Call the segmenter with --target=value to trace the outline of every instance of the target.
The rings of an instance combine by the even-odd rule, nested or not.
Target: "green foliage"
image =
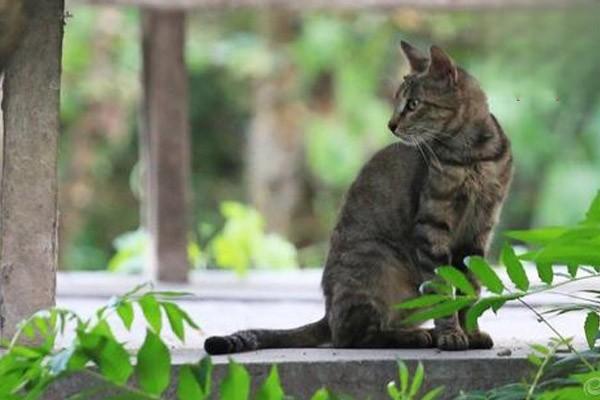
[[[497,311],[509,301],[519,301],[533,311],[538,319],[550,327],[556,335],[550,346],[534,345],[528,359],[536,367],[536,372],[530,383],[521,383],[504,386],[485,392],[462,394],[458,399],[577,399],[592,398],[599,393],[598,388],[599,376],[598,350],[595,346],[600,333],[600,290],[584,290],[576,295],[555,291],[556,288],[578,280],[598,280],[600,275],[597,261],[600,254],[600,191],[580,223],[573,226],[510,232],[506,235],[531,245],[530,250],[518,256],[507,243],[502,250],[501,261],[514,288],[503,282],[498,273],[482,257],[470,257],[467,261],[467,267],[492,294],[479,298],[469,293],[469,288],[464,286],[467,278],[462,271],[449,267],[441,267],[436,270],[436,277],[432,282],[443,280],[452,287],[451,292],[445,289],[434,294],[428,294],[402,303],[396,308],[415,311],[406,318],[406,322],[413,323],[451,315],[460,309],[466,309],[466,330],[471,331],[477,327],[477,321],[486,310]],[[542,314],[526,303],[526,296],[549,291],[568,297],[571,302],[567,305],[557,307],[546,312],[560,315],[568,312],[587,311],[583,331],[590,350],[589,354],[582,354],[573,347],[571,340],[563,337]],[[541,285],[531,286],[523,262],[533,262],[541,281]],[[564,347],[572,355],[570,359],[556,360],[555,354]],[[566,263],[568,274],[555,271]],[[460,290],[463,294],[453,295],[453,290]],[[555,277],[564,278],[555,282]],[[563,365],[569,361],[568,368]]]
[[[416,400],[423,383],[425,376],[423,365],[419,362],[413,376],[412,382],[410,382],[410,376],[408,368],[404,362],[399,360],[398,365],[400,387],[398,387],[398,383],[394,381],[389,382],[387,386],[388,395],[393,400]],[[437,398],[443,390],[443,387],[438,387],[428,392],[421,397],[421,400],[433,400]]]
[[[306,124],[307,138],[307,163],[317,179],[335,189],[347,187],[371,153],[391,141],[391,136],[386,131],[383,122],[389,117],[390,107],[380,95],[380,79],[389,62],[388,54],[393,32],[390,25],[378,16],[366,15],[345,21],[333,15],[311,15],[304,19],[302,33],[291,46],[295,61],[300,68],[303,87],[313,87],[325,76],[333,76],[331,92],[325,95],[335,99],[335,109],[325,112],[320,109],[311,110]]]
[[[497,294],[501,294],[504,289],[503,283],[498,276],[487,262],[482,258],[478,256],[473,256],[468,259],[467,263],[468,267],[473,274],[477,277],[482,284],[484,286],[492,292]]]
[[[186,400],[190,399],[203,400],[208,398],[211,392],[212,378],[212,371],[213,367],[210,357],[205,357],[196,365],[185,365],[181,367],[180,371],[178,388],[177,392],[179,400]]]
[[[295,246],[279,235],[265,232],[263,218],[255,209],[237,202],[223,202],[220,207],[222,215],[225,221],[222,229],[214,234],[207,244],[204,253],[197,243],[190,241],[188,245],[188,257],[191,265],[197,267],[204,266],[212,261],[217,267],[232,269],[240,275],[244,275],[250,267],[283,269],[288,268],[296,268],[298,264],[298,256]],[[139,229],[135,231],[124,233],[115,239],[114,244],[117,251],[109,263],[109,270],[118,272],[139,273],[143,270],[149,249],[149,237],[145,231]]]
[[[135,399],[158,399],[170,383],[171,360],[169,350],[159,335],[161,328],[158,322],[161,318],[161,309],[167,310],[169,326],[183,341],[183,335],[177,334],[185,326],[194,329],[199,329],[188,315],[171,301],[186,294],[166,292],[149,291],[146,285],[141,285],[124,295],[111,299],[108,304],[97,310],[93,317],[85,320],[71,311],[57,308],[37,313],[20,324],[17,334],[6,346],[6,353],[0,357],[0,399],[39,399],[50,384],[77,372],[88,375],[93,379],[103,382],[103,386],[89,389],[99,393],[107,391],[122,393],[122,398]],[[144,343],[137,353],[135,367],[131,361],[131,356],[124,344],[116,339],[108,322],[110,315],[117,315],[126,328],[130,329],[135,317],[134,306],[141,308],[147,330]],[[204,391],[210,388],[206,381],[207,362],[201,362],[199,366],[186,366],[182,371],[191,372],[197,387]],[[65,338],[65,329],[75,330],[74,338],[62,347],[57,347]],[[188,383],[180,385],[182,393],[194,392],[187,387],[194,385],[187,379]],[[69,399],[85,399],[88,392],[73,396]],[[129,379],[135,376],[138,387],[132,386]],[[197,397],[179,397],[183,400],[192,399]],[[37,344],[24,345],[24,340]],[[87,368],[91,366],[96,367],[97,371]]]
[[[508,232],[507,236],[523,241],[534,247],[529,251],[521,255],[516,255],[513,249],[506,243],[502,249],[501,260],[514,289],[507,287],[498,274],[483,258],[475,256],[467,258],[467,267],[492,294],[481,298],[476,296],[465,274],[456,268],[445,266],[436,269],[436,278],[431,280],[432,284],[442,281],[459,291],[458,295],[453,295],[453,291],[443,290],[401,303],[397,308],[406,309],[417,309],[405,319],[409,323],[419,322],[451,315],[461,309],[466,309],[466,326],[469,331],[475,329],[482,314],[490,309],[496,312],[507,302],[516,300],[522,302],[525,297],[564,285],[565,280],[552,284],[555,275],[575,280],[590,279],[598,279],[598,270],[585,267],[584,265],[599,266],[595,261],[600,259],[600,191],[589,208],[583,221],[572,227],[555,227],[530,231],[522,231]],[[585,325],[586,338],[591,349],[594,346],[598,332],[600,303],[594,299],[584,299],[583,304],[554,309],[550,311],[560,313],[583,310],[589,310]],[[543,285],[531,287],[523,265],[523,261],[534,262]],[[569,275],[554,272],[554,267],[567,264]],[[575,278],[580,269],[585,275]],[[591,294],[598,296],[593,290]]]
[[[274,364],[267,378],[259,390],[256,399],[259,400],[283,400],[285,396],[282,388],[277,368]]]
[[[502,263],[506,266],[507,272],[511,280],[519,290],[524,291],[528,291],[530,283],[525,271],[521,262],[516,255],[512,247],[507,244],[505,244],[502,249],[501,258]]]
[[[599,191],[587,212],[585,218],[578,224],[572,227],[554,228],[536,230],[533,234],[520,231],[507,232],[507,236],[524,242],[530,245],[539,245],[538,249],[527,254],[526,259],[537,263],[540,276],[544,282],[550,283],[552,279],[552,273],[549,269],[549,265],[564,264],[572,266],[582,265],[599,266],[600,262],[600,220],[598,216],[598,205],[600,197]]]
[[[451,266],[445,266],[437,268],[436,274],[442,278],[450,285],[454,286],[459,290],[466,295],[471,296],[475,296],[476,292],[472,285],[462,272],[457,269]]]
[[[590,348],[594,348],[597,337],[599,332],[600,324],[600,318],[596,312],[588,312],[584,325],[585,334],[587,342]]]
[[[137,381],[143,391],[150,394],[159,396],[168,386],[170,381],[171,365],[170,351],[158,335],[149,329],[147,331],[145,340],[142,346],[137,353],[136,372]]]
[[[198,329],[190,316],[172,301],[188,294],[173,292],[149,291],[146,285],[142,285],[121,296],[111,299],[107,305],[99,308],[91,319],[83,319],[71,311],[57,308],[35,314],[20,325],[18,332],[10,343],[6,343],[7,351],[0,358],[0,398],[10,400],[30,400],[41,399],[49,386],[75,373],[87,375],[94,384],[65,400],[82,400],[92,397],[102,399],[159,400],[172,383],[171,378],[173,368],[169,348],[160,336],[161,328],[156,322],[164,308],[167,315],[170,327],[175,333],[180,332],[184,323],[190,328]],[[210,357],[205,357],[195,364],[180,365],[177,377],[176,393],[179,400],[205,400],[213,396],[213,367]],[[220,400],[250,400],[251,377],[244,366],[230,359],[227,373],[220,384],[218,392]],[[127,329],[131,328],[135,315],[133,311],[134,307],[141,307],[147,334],[141,348],[134,354],[130,354],[122,343],[115,338],[108,320],[109,316],[116,314]],[[407,366],[402,362],[398,362],[400,387],[393,382],[388,385],[388,392],[393,400],[416,400],[424,381],[425,375],[423,366],[419,362],[411,382]],[[274,365],[256,394],[255,400],[281,400],[294,398],[284,393],[277,367]],[[316,392],[311,398],[317,400],[353,400],[348,396],[336,394],[324,388]],[[74,329],[76,334],[74,339],[63,347],[55,348],[60,339],[64,339],[65,329]],[[420,397],[421,400],[434,400],[444,388],[437,388]],[[21,344],[23,338],[34,339],[37,344]],[[132,356],[136,361],[134,365],[131,360]],[[182,341],[184,336],[177,334]]]
[[[241,365],[232,360],[229,361],[228,373],[222,382],[220,388],[220,399],[237,400],[247,400],[250,392],[250,376],[246,369]]]
[[[137,230],[123,233],[113,240],[113,245],[116,250],[115,254],[108,262],[108,271],[135,274],[143,272],[145,266],[147,261],[150,243],[150,239],[147,232],[141,228]],[[187,250],[190,265],[197,268],[205,264],[204,255],[197,243],[189,241]]]
[[[264,220],[256,210],[242,204],[234,202],[224,202],[221,206],[221,211],[225,219],[225,224],[222,230],[208,244],[217,266],[232,269],[241,275],[245,274],[250,267],[263,268],[293,268],[298,266],[297,252],[294,246],[278,235],[264,233]]]

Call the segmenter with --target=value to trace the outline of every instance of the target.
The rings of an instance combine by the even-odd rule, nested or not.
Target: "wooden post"
[[[143,219],[151,237],[150,268],[157,280],[171,282],[186,282],[188,278],[189,264],[187,256],[189,155],[188,80],[184,57],[185,33],[185,13],[181,11],[166,11],[144,10],[143,15],[143,76],[144,98],[143,120],[140,139],[142,159],[145,169],[145,188],[143,209],[145,213]]]
[[[2,176],[0,190],[0,338],[5,339],[11,337],[18,322],[36,312],[54,305],[57,262],[57,150],[59,130],[59,109],[64,0],[25,0],[29,2],[31,13],[23,41],[11,60],[5,73],[2,104],[3,118],[3,155],[0,170]]]

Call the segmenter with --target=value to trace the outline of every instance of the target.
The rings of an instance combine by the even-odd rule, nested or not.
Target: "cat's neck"
[[[432,144],[437,155],[441,162],[458,165],[469,165],[478,162],[493,161],[504,153],[508,142],[502,130],[495,117],[490,113],[483,119],[474,121],[461,127],[457,132],[443,140],[437,141]]]

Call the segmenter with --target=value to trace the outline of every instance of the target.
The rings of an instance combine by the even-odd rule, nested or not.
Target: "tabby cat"
[[[462,260],[469,255],[486,256],[491,234],[507,193],[512,173],[512,159],[509,140],[488,108],[486,97],[478,82],[438,47],[432,45],[429,56],[403,41],[401,46],[411,70],[396,91],[394,112],[387,126],[400,141],[381,150],[366,164],[349,190],[331,239],[322,285],[326,301],[325,317],[319,321],[296,329],[282,330],[245,330],[226,336],[209,337],[205,343],[205,350],[212,355],[267,348],[312,347],[329,343],[338,348],[419,348],[436,347],[445,350],[484,349],[494,346],[490,335],[478,330],[468,335],[465,331],[463,314],[435,320],[433,329],[403,325],[402,320],[406,315],[394,309],[394,305],[419,295],[421,283],[433,277],[435,268],[441,265],[452,265],[468,273]],[[475,287],[480,288],[474,277],[469,275]]]
[[[0,0],[0,74],[4,70],[12,54],[16,48],[21,38],[25,24],[25,5],[24,0]]]

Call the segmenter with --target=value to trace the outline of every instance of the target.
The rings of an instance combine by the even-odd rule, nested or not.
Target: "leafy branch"
[[[481,257],[474,256],[465,259],[466,272],[451,266],[439,266],[433,279],[422,284],[436,289],[434,293],[421,296],[399,304],[396,308],[413,311],[404,321],[408,323],[417,323],[432,319],[448,316],[460,310],[466,309],[466,330],[471,331],[475,329],[479,318],[488,310],[496,312],[508,302],[517,301],[528,309],[556,335],[552,348],[546,350],[544,360],[535,364],[539,367],[526,395],[526,399],[531,399],[546,366],[554,356],[558,347],[564,345],[585,365],[590,374],[597,374],[598,368],[583,355],[543,315],[550,313],[561,314],[578,311],[588,311],[583,329],[589,348],[594,350],[599,335],[600,321],[600,290],[584,290],[577,293],[564,292],[556,289],[585,280],[597,280],[600,276],[600,191],[593,201],[583,220],[573,227],[554,227],[523,231],[507,232],[508,237],[525,243],[530,249],[519,256],[509,244],[503,245],[500,261],[514,288],[508,287],[500,277],[497,270]],[[577,300],[579,304],[557,307],[542,313],[528,303],[526,297],[547,292],[573,300]],[[534,263],[542,285],[531,286],[523,262]],[[467,276],[467,272],[475,276],[491,294],[479,298]],[[567,266],[568,275],[554,270],[560,265]],[[556,275],[566,279],[555,282]],[[506,389],[514,391],[515,385]],[[538,351],[545,347],[537,346]]]

